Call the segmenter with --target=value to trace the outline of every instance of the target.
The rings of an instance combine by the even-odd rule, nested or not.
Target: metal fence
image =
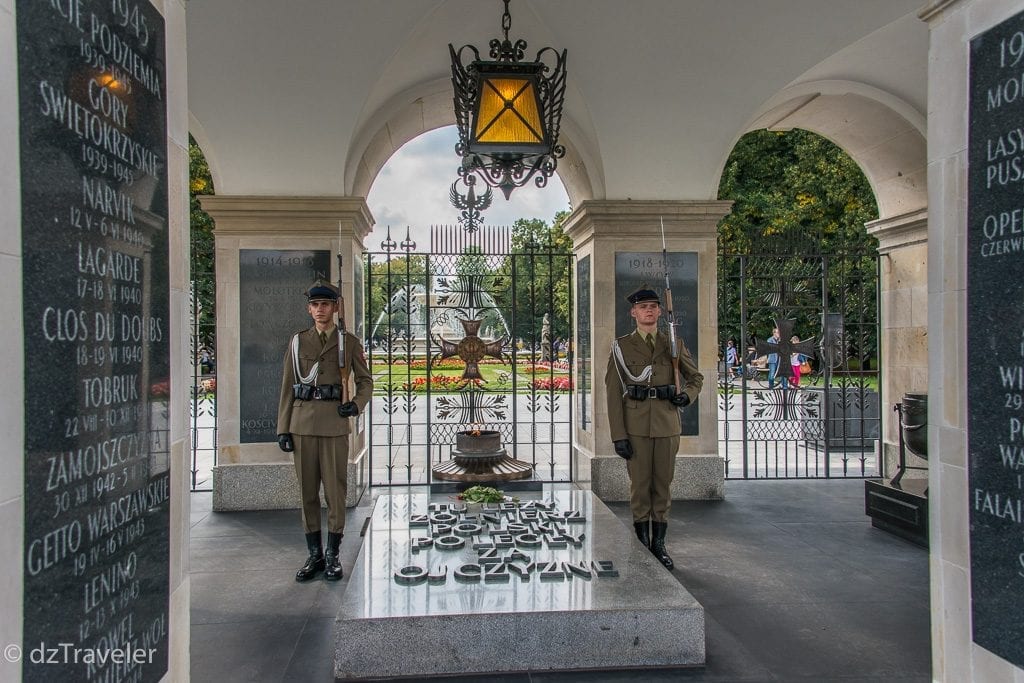
[[[388,238],[381,252],[368,254],[365,262],[366,350],[375,378],[375,393],[368,416],[371,486],[431,483],[431,467],[449,460],[457,432],[473,428],[499,431],[507,454],[532,466],[537,481],[571,481],[572,365],[571,275],[575,257],[548,244],[518,243],[510,228],[485,226],[471,233],[458,226],[433,226],[430,250],[420,253],[408,237],[401,247]]]
[[[718,377],[719,442],[728,478],[820,478],[877,476],[880,470],[880,392],[878,300],[878,255],[869,245],[840,248],[828,254],[814,248],[813,238],[798,244],[782,243],[768,253],[719,253],[719,301],[720,345],[723,355]],[[812,370],[796,380],[773,368],[772,353],[777,352],[778,368],[806,358]],[[731,338],[737,344],[739,363],[732,366],[725,362],[726,345]],[[775,327],[783,328],[779,345],[767,343]]]
[[[190,472],[190,486],[192,491],[208,491],[212,489],[212,468],[216,463],[217,448],[216,397],[216,325],[214,311],[205,309],[212,308],[212,296],[203,297],[200,293],[204,287],[212,288],[213,273],[204,271],[203,260],[197,258],[197,246],[193,235],[191,250],[192,278],[190,292],[190,335],[191,381],[189,389],[189,432],[191,463]],[[203,299],[208,302],[204,308]]]

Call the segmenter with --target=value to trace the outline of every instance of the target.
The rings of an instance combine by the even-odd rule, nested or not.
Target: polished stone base
[[[498,488],[507,493],[518,493],[526,491],[541,492],[545,485],[545,481],[541,479],[533,472],[530,477],[516,480],[505,481],[489,480],[472,482],[432,480],[429,486],[430,493],[458,494],[470,487],[480,485]]]
[[[505,482],[525,479],[533,476],[533,467],[528,463],[509,457],[502,448],[500,454],[486,462],[472,464],[471,460],[457,455],[452,459],[436,464],[431,468],[432,478],[446,481],[469,482],[476,484],[483,484],[489,482]]]
[[[904,479],[896,486],[885,481],[871,480],[865,481],[865,513],[872,518],[872,526],[887,531],[924,547],[928,547],[928,500],[927,491],[928,481],[924,479]]]
[[[681,455],[676,458],[674,475],[670,490],[673,500],[720,500],[724,498],[724,461],[719,455]],[[622,458],[612,455],[589,458],[586,464],[589,468],[591,490],[604,501],[628,501],[630,497],[630,484],[625,462]]]
[[[704,609],[591,491],[546,487],[542,493],[520,496],[522,502],[485,510],[471,521],[448,497],[423,494],[383,494],[376,502],[370,524],[337,616],[335,636],[335,674],[338,680],[595,669],[698,666],[705,664]],[[508,530],[507,535],[489,532],[488,525]],[[451,527],[433,535],[443,523]]]
[[[290,462],[252,463],[217,465],[212,468],[213,511],[219,512],[232,511],[287,509],[298,509],[300,505],[299,491],[294,464]],[[364,460],[349,463],[346,507],[356,506],[367,487]]]

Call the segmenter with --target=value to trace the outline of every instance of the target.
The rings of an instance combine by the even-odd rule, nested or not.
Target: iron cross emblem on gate
[[[477,335],[481,324],[481,320],[474,320],[458,319],[465,332],[465,337],[459,342],[448,341],[438,335],[437,339],[441,348],[440,359],[456,356],[467,362],[462,376],[463,380],[479,380],[483,379],[479,371],[479,361],[486,357],[491,357],[502,360],[502,349],[505,340],[501,339],[490,342],[485,342]]]
[[[786,378],[793,377],[791,365],[788,361],[792,353],[799,353],[810,357],[814,356],[816,348],[813,338],[795,343],[791,342],[792,331],[795,324],[795,320],[775,318],[775,326],[779,331],[780,340],[776,345],[760,339],[756,340],[756,354],[760,356],[777,353],[780,358],[776,376]]]

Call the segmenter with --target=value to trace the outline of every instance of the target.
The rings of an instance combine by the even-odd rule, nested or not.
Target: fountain
[[[428,351],[428,339],[433,338],[462,336],[461,319],[478,319],[485,332],[484,341],[489,342],[505,337],[511,337],[510,329],[504,317],[498,309],[492,296],[487,292],[474,292],[472,296],[460,290],[457,280],[452,291],[433,290],[428,297],[425,286],[421,284],[413,284],[399,287],[392,295],[387,306],[376,319],[370,333],[371,338],[392,339],[396,332],[400,332],[397,338],[407,338],[402,352],[411,355],[426,356]],[[429,310],[429,327],[426,319]]]

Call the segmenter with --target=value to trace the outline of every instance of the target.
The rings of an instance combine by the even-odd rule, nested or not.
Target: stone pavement
[[[706,666],[698,669],[642,669],[596,672],[528,673],[452,679],[467,683],[477,680],[544,683],[646,681],[845,683],[924,683],[930,680],[928,551],[876,529],[864,513],[864,482],[857,480],[727,481],[724,502],[676,502],[672,508],[667,547],[677,563],[673,574],[706,609]],[[297,585],[292,577],[306,554],[297,511],[211,513],[209,492],[192,496],[191,585],[192,607],[191,671],[193,681],[332,681],[335,619],[360,545],[359,534],[369,512],[369,501],[350,511],[341,555],[347,578],[333,585],[319,580]],[[608,505],[626,525],[630,520],[626,503]]]

